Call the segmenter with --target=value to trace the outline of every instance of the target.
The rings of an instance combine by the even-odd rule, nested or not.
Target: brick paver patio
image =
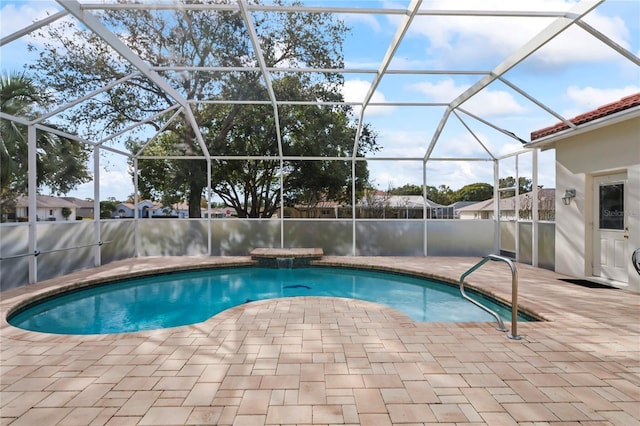
[[[200,267],[250,263],[250,258],[184,258],[135,258],[2,293],[0,405],[2,425],[344,425],[418,425],[429,424],[470,425],[640,425],[640,296],[620,289],[587,288],[561,281],[559,274],[518,264],[521,306],[547,321],[519,323],[520,342],[508,339],[490,323],[417,323],[385,306],[357,300],[312,297],[280,299],[250,303],[228,310],[203,323],[170,329],[115,335],[83,336],[51,335],[18,330],[5,322],[9,310],[36,294],[90,280],[100,280],[187,265]],[[428,274],[455,282],[478,258],[374,257],[325,257],[317,263],[372,267]],[[469,277],[470,284],[483,288],[499,298],[510,300],[510,273],[504,264],[491,262]]]

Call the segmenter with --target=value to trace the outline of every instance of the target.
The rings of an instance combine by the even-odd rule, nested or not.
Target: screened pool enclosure
[[[530,181],[529,199],[539,200],[541,188],[554,188],[554,152],[527,148],[531,132],[561,122],[576,131],[570,118],[588,108],[586,98],[601,106],[608,92],[616,98],[638,90],[638,3],[619,1],[542,2],[360,1],[113,1],[61,1],[2,5],[2,75],[24,74],[47,95],[48,102],[27,101],[24,107],[2,100],[4,168],[12,158],[12,172],[2,173],[3,202],[26,196],[23,221],[4,221],[0,226],[1,286],[2,290],[44,280],[77,270],[137,256],[243,256],[256,247],[321,247],[327,256],[477,256],[506,253],[522,262],[553,269],[555,263],[553,218],[539,215],[540,203],[525,203],[520,185],[508,186],[504,182]],[[428,188],[459,188],[480,182],[493,186],[493,207],[483,219],[431,218]],[[422,214],[388,217],[361,213],[372,205],[366,194],[407,185],[422,187]],[[39,213],[38,194],[66,195],[93,200],[93,218],[48,221]],[[87,174],[73,188],[60,191],[60,181],[78,172],[74,161],[61,161],[56,171],[43,167],[49,154],[63,159],[70,151],[49,153],[46,142],[56,138],[79,142]],[[189,218],[147,218],[139,207],[145,197],[166,203],[188,204]],[[100,218],[101,200],[123,201],[130,196],[133,218]],[[293,217],[291,208],[330,206],[328,217]],[[218,202],[233,207],[240,217],[220,218],[214,213]],[[513,212],[505,215],[498,200],[508,191],[514,198]],[[33,10],[40,9],[27,24],[10,18]],[[8,128],[15,135],[9,151]]]

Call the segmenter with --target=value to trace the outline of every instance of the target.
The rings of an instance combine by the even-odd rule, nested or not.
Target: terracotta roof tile
[[[576,125],[580,125],[615,113],[627,109],[640,105],[640,93],[636,93],[588,112],[577,116],[569,120]],[[564,123],[560,122],[552,126],[535,131],[531,133],[531,141],[560,132],[560,131],[570,128]]]

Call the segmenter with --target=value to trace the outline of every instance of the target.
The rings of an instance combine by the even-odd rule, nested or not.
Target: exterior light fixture
[[[569,189],[565,190],[565,193],[562,199],[562,201],[564,205],[570,205],[571,201],[576,195],[576,190],[574,189]]]

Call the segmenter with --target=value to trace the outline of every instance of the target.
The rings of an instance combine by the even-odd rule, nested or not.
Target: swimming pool
[[[384,304],[400,311],[416,321],[471,322],[490,322],[495,320],[492,316],[461,297],[457,287],[425,279],[396,274],[352,269],[316,267],[285,269],[250,267],[240,267],[181,272],[143,277],[89,287],[55,296],[26,307],[8,318],[9,323],[22,329],[57,334],[106,334],[158,329],[199,323],[229,308],[253,301],[284,297],[307,296],[323,296],[359,299]],[[471,292],[472,296],[508,320],[510,316],[510,309]]]

